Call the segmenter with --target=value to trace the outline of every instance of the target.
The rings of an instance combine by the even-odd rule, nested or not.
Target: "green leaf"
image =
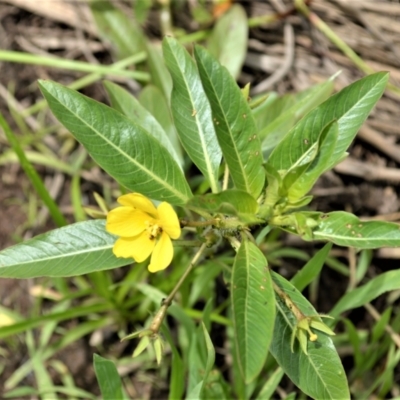
[[[121,380],[117,370],[113,362],[102,357],[96,354],[94,354],[93,358],[94,368],[102,396],[102,399],[107,400],[124,400],[125,398],[123,393]]]
[[[185,370],[182,359],[180,357],[179,353],[176,349],[172,356],[171,369],[170,386],[169,400],[174,400],[178,398],[182,398],[184,391],[184,383],[181,377],[185,375]]]
[[[149,346],[150,342],[149,336],[143,336],[139,341],[132,355],[132,358],[138,357],[145,349]]]
[[[28,157],[28,155],[21,144],[18,136],[14,134],[14,133],[1,113],[0,114],[0,128],[3,132],[12,149],[14,154],[18,157],[19,165],[24,171],[29,180],[46,207],[48,208],[50,214],[57,226],[63,226],[67,224],[66,220],[62,214],[56,202],[52,197],[49,192],[39,174],[33,166]]]
[[[165,323],[161,327],[161,331],[163,335],[166,339],[169,345],[172,352],[171,367],[170,374],[169,387],[168,400],[181,399],[183,395],[185,388],[185,383],[182,378],[186,373],[186,369],[179,352],[176,347],[173,339],[169,330]]]
[[[139,192],[154,199],[166,201],[176,205],[185,204],[192,194],[183,174],[176,162],[161,144],[138,125],[128,119],[115,110],[54,82],[48,81],[39,81],[40,87],[53,113],[60,121],[85,147],[89,153],[98,164],[121,184],[133,191]]]
[[[261,400],[272,399],[276,389],[283,377],[284,373],[284,372],[281,367],[277,367],[276,369],[265,383],[259,393],[256,399],[257,400]]]
[[[231,189],[215,194],[197,195],[190,199],[186,206],[189,208],[194,210],[207,211],[211,213],[223,213],[229,215],[237,215],[241,213],[255,214],[258,209],[258,203],[251,195],[246,192],[234,189]]]
[[[8,248],[0,252],[0,277],[13,278],[30,278],[43,276],[56,277],[76,276],[100,270],[109,269],[131,264],[134,260],[114,257],[112,250],[116,237],[106,232],[104,220],[92,220],[74,224],[42,234],[31,239]]]
[[[194,52],[203,85],[210,102],[213,114],[213,118],[217,136],[232,179],[237,189],[245,191],[257,198],[264,186],[265,174],[262,165],[261,145],[257,133],[256,125],[250,108],[236,83],[225,67],[221,66],[206,50],[199,46],[195,46]]]
[[[230,400],[233,398],[231,393],[233,389],[231,385],[226,382],[221,372],[215,369],[212,374],[211,378],[209,377],[208,383],[204,385],[204,390],[202,394],[202,399],[213,400]],[[239,398],[238,395],[234,397]]]
[[[262,143],[262,149],[265,160],[272,151],[297,121],[329,97],[333,90],[333,79],[331,78],[325,82],[295,94],[286,95],[266,104],[258,110],[257,108],[253,111],[260,131],[259,136]]]
[[[142,1],[137,1],[132,4],[134,14],[138,23],[143,24],[146,22],[149,13],[152,7],[152,0],[140,0]]]
[[[53,312],[37,317],[22,320],[11,325],[0,327],[0,339],[2,339],[14,335],[25,332],[28,330],[39,327],[50,321],[55,321],[59,322],[87,316],[87,315],[95,313],[104,313],[109,312],[112,307],[110,303],[96,303],[90,305],[70,307],[67,311],[57,312]],[[107,325],[110,324],[108,320]]]
[[[282,96],[278,96],[277,92],[269,92],[267,98],[261,103],[254,107],[252,101],[250,104],[254,118],[256,122],[257,127],[260,132],[260,139],[266,136],[261,137],[261,132],[264,130],[276,119],[284,112],[294,105],[296,102],[293,94],[286,94]],[[285,131],[283,131],[283,134],[289,130],[291,126]],[[255,97],[254,102],[257,102],[257,97]]]
[[[267,261],[261,251],[252,242],[244,241],[241,245],[235,259],[232,273],[231,294],[233,313],[235,337],[240,370],[247,384],[257,377],[264,365],[272,338],[275,315],[275,304],[273,288]]]
[[[173,88],[171,96],[171,107],[176,127],[183,146],[191,159],[208,181],[213,192],[218,192],[218,175],[222,154],[216,137],[212,119],[212,115],[210,106],[200,80],[194,61],[183,47],[173,38],[166,37],[163,42],[163,49],[165,61],[173,80]]]
[[[32,387],[28,386],[22,386],[9,391],[7,391],[4,395],[4,399],[11,398],[21,398],[29,396],[38,396],[40,392],[36,389]]]
[[[201,325],[203,334],[204,342],[206,347],[206,351],[207,355],[203,378],[203,384],[202,391],[204,388],[204,383],[208,381],[207,380],[214,366],[215,360],[215,351],[214,346],[212,342],[204,322],[201,322]]]
[[[200,337],[198,331],[193,333],[191,337],[189,349],[187,359],[188,367],[188,371],[186,389],[188,394],[186,398],[189,400],[194,399],[200,399],[200,395],[204,382],[202,376],[202,372],[205,368],[205,360],[202,359],[202,354],[201,349],[199,345],[199,339]]]
[[[166,148],[176,161],[178,165],[181,165],[181,161],[166,133],[156,119],[146,108],[142,106],[136,98],[123,88],[109,81],[104,81],[103,83],[108,94],[109,95],[112,107],[120,112],[130,119],[133,122],[140,126]]]
[[[282,190],[285,196],[289,192],[293,185],[298,181],[301,176],[303,176],[313,161],[316,157],[318,153],[318,142],[316,142],[305,151],[301,157],[292,166],[289,171],[288,170],[283,178],[282,185]],[[292,195],[292,200],[297,201],[301,196],[296,197]]]
[[[186,398],[186,400],[201,400],[201,396],[200,398],[202,388],[204,385],[204,380],[199,381],[192,389],[191,389]]]
[[[267,185],[265,193],[265,197],[264,202],[260,208],[260,214],[264,215],[264,208],[267,217],[269,217],[272,212],[272,209],[281,198],[282,177],[277,170],[268,163],[267,162],[264,166],[267,181]]]
[[[63,395],[64,398],[75,399],[80,397],[86,400],[96,400],[96,396],[84,390],[78,388],[74,386],[56,386],[50,385],[48,386],[43,386],[43,390],[38,390],[31,387],[22,386],[6,392],[7,393],[3,392],[3,399],[34,398],[39,398],[45,400],[49,396],[51,392],[56,392]],[[53,400],[61,397],[54,396],[49,399]]]
[[[237,79],[241,71],[247,52],[248,26],[246,12],[240,4],[235,4],[217,20],[210,37],[207,43],[207,47],[210,52],[222,65],[226,67],[232,76]]]
[[[388,78],[388,73],[384,72],[380,72],[366,77],[348,86],[330,98],[308,114],[288,133],[270,155],[269,161],[277,170],[288,170],[303,154],[308,148],[318,141],[319,136],[325,126],[334,119],[338,122],[339,135],[328,168],[334,166],[344,156],[345,152],[351,143],[360,127],[367,117],[369,113],[381,96],[385,88]]]
[[[172,120],[172,116],[167,101],[163,96],[160,90],[156,86],[148,85],[139,93],[139,101],[155,118],[163,128],[171,142],[179,158],[179,164],[183,166],[183,155],[181,143],[180,143],[176,129]]]
[[[393,308],[391,305],[390,307],[386,308],[384,312],[381,314],[380,318],[374,325],[371,334],[371,343],[377,343],[386,332],[385,331],[387,326],[391,323],[390,321],[392,316]]]
[[[368,356],[361,349],[361,342],[360,337],[356,328],[352,322],[346,318],[342,318],[341,320],[346,328],[349,343],[353,346],[353,354],[355,366],[355,370],[356,370],[355,374],[357,377],[357,372],[364,369]],[[369,348],[372,349],[372,346]]]
[[[272,217],[269,221],[270,225],[282,227],[287,231],[296,234],[300,235],[304,240],[310,241],[314,239],[313,232],[316,228],[320,222],[321,212],[307,211],[300,211],[298,212],[292,212],[286,215],[279,215]]]
[[[217,259],[213,259],[208,261],[203,261],[201,265],[196,268],[196,275],[194,276],[188,300],[188,307],[194,307],[194,304],[199,301],[203,298],[211,298],[214,291],[214,287],[216,280],[217,276],[221,273],[223,266]]]
[[[122,11],[115,7],[109,1],[102,0],[98,1],[91,1],[89,4],[97,26],[99,30],[100,35],[115,46],[117,47],[118,59],[125,58],[144,50],[144,36],[142,31],[135,21],[125,15]]]
[[[346,375],[331,338],[318,330],[318,338],[315,342],[307,341],[308,355],[302,351],[296,340],[293,353],[290,346],[292,332],[298,322],[281,298],[276,296],[277,313],[273,338],[270,351],[284,371],[292,381],[296,385],[307,395],[315,399],[333,400],[342,399],[350,399]],[[272,279],[291,299],[305,316],[316,316],[317,312],[299,291],[285,279],[272,271]]]
[[[171,76],[165,64],[161,53],[161,49],[153,43],[146,41],[145,46],[147,53],[147,62],[149,70],[151,77],[151,82],[161,91],[164,96],[165,100],[170,103],[171,92],[173,87]]]
[[[310,164],[306,171],[297,178],[296,182],[292,185],[288,191],[288,201],[295,201],[301,198],[309,192],[316,182],[320,175],[330,168],[331,162],[331,158],[335,149],[338,138],[339,131],[338,130],[338,125],[336,121],[331,121],[322,131],[318,141],[318,151],[316,157]]]
[[[362,221],[353,214],[341,211],[322,214],[319,218],[320,221],[317,228],[313,232],[315,239],[330,241],[341,246],[352,247],[363,249],[371,249],[385,246],[390,247],[400,246],[400,225],[396,223],[381,221]]]
[[[327,243],[324,247],[317,252],[306,264],[302,269],[297,272],[295,276],[291,280],[291,284],[295,286],[300,292],[311,283],[317,276],[320,272],[327,258],[332,247],[332,243]]]
[[[366,249],[361,251],[360,251],[356,268],[356,277],[355,281],[358,283],[363,280],[368,270],[371,265],[371,261],[373,256],[373,251],[370,249]]]
[[[364,285],[354,289],[344,295],[333,308],[330,313],[333,317],[337,317],[345,311],[359,307],[373,300],[382,294],[388,291],[397,290],[400,288],[400,270],[392,270],[384,273],[372,279]]]

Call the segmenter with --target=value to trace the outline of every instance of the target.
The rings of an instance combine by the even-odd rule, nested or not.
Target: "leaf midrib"
[[[17,260],[16,264],[8,264],[4,266],[0,265],[0,270],[4,268],[14,267],[16,265],[23,265],[34,264],[38,262],[45,262],[53,260],[62,259],[68,258],[87,253],[94,253],[111,249],[115,245],[113,244],[99,247],[90,247],[84,250],[83,250],[61,254],[55,256],[39,258],[34,260],[29,260],[21,262]],[[6,254],[7,255],[0,255],[0,264],[1,262],[1,257],[12,257]]]
[[[313,359],[308,355],[304,354],[304,355],[309,361],[316,373],[316,374],[320,379],[319,378],[320,381],[326,389],[327,393],[331,393],[321,376],[318,372],[318,369],[314,363]],[[283,317],[287,324],[293,332],[293,326],[287,317],[280,304],[279,301],[276,301],[276,304],[278,309],[280,313]],[[333,397],[330,398],[333,399]]]
[[[198,129],[199,134],[197,135],[200,141],[204,156],[204,160],[206,165],[206,169],[208,173],[208,177],[213,194],[214,193],[218,192],[217,184],[215,180],[215,174],[212,165],[211,158],[208,151],[204,137],[204,131],[199,123],[197,112],[194,117],[196,122],[195,122]],[[188,93],[193,110],[196,110],[194,100],[191,93],[190,88],[184,74],[182,73],[179,67],[177,69],[185,85],[187,93]],[[179,65],[178,60],[175,55],[175,54],[172,50],[171,53],[173,57],[176,65]]]
[[[211,85],[216,97],[219,108],[224,118],[225,125],[227,126],[230,139],[234,149],[234,153],[237,157],[236,158],[238,161],[247,192],[252,193],[252,192],[244,166],[240,157],[240,153],[237,148],[236,143],[233,137],[228,120],[223,107],[222,107],[219,96],[218,96],[214,85],[206,68],[204,68],[205,73],[210,84]],[[204,67],[204,63],[202,62],[202,63]],[[218,130],[218,128],[215,129]]]
[[[64,108],[79,120],[108,144],[112,147],[123,156],[148,175],[163,186],[172,193],[179,198],[185,203],[188,201],[188,197],[184,196],[172,186],[171,186],[159,177],[139,163],[120,148],[103,135],[96,129],[90,125],[83,119],[64,104],[60,101],[50,92],[46,89],[47,93],[62,107]],[[144,134],[148,135],[150,139],[155,140],[144,130],[143,129]],[[129,119],[121,115],[120,117],[124,118],[130,123]]]
[[[338,138],[337,143],[339,143],[341,135],[340,134],[340,126],[343,125],[339,122],[342,120],[355,108],[358,107],[359,103],[363,100],[368,97],[371,97],[371,93],[381,82],[381,81],[385,79],[385,75],[377,82],[375,82],[373,86],[369,88],[369,90],[363,95],[365,96],[360,97],[357,101],[348,111],[344,113],[341,117],[337,118],[338,128]],[[346,101],[348,97],[353,92],[349,92],[346,97]],[[334,157],[335,156],[335,152],[333,152],[332,156]],[[359,117],[359,113],[358,112],[357,117]],[[345,138],[341,139],[344,140]],[[334,159],[337,159],[337,155],[336,158]]]
[[[249,300],[249,287],[250,275],[249,270],[250,260],[250,253],[249,255],[250,250],[248,245],[246,241],[245,243],[246,257],[246,287],[245,308],[245,332],[246,332],[245,336],[246,340],[246,355],[245,353],[246,358],[245,361],[246,365],[245,368],[247,372],[248,370],[248,364],[249,364],[248,360],[249,356],[248,351],[249,345],[248,341],[251,335],[248,334],[248,314],[249,306],[248,308]]]
[[[363,237],[357,238],[346,236],[341,235],[325,234],[321,231],[315,231],[313,232],[314,236],[322,238],[329,238],[341,240],[345,240],[349,242],[362,243],[372,242],[383,241],[389,243],[393,241],[397,241],[400,246],[400,238],[394,238],[376,237],[370,238],[372,237]]]
[[[385,79],[385,75],[369,89],[367,93],[366,93],[355,102],[353,106],[340,116],[335,117],[339,126],[339,133],[337,143],[344,140],[340,134],[340,128],[343,124],[343,120],[347,115],[347,114],[351,113],[353,109],[357,107],[359,103],[367,97],[369,97],[372,90],[376,88],[381,81]],[[315,118],[319,118],[320,112],[317,111],[319,107],[313,111],[315,113],[313,124],[313,129],[315,129],[314,125],[315,123]],[[300,129],[299,125],[294,126],[295,130]],[[335,151],[332,155],[336,161],[337,157],[337,154],[335,158]],[[348,97],[352,93],[347,93],[346,100]],[[321,106],[327,102],[333,97],[325,101]],[[304,122],[301,128],[304,131]],[[321,120],[317,121],[322,126]],[[281,163],[282,157],[279,162]],[[307,116],[303,117],[307,119]],[[291,132],[289,130],[288,134]],[[333,163],[329,164],[332,165]],[[324,115],[325,118],[325,112]],[[341,92],[337,93],[338,94]],[[337,95],[333,96],[334,97]]]

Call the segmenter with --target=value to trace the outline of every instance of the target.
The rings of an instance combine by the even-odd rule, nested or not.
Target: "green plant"
[[[163,44],[164,60],[174,82],[170,100],[155,89],[152,102],[169,103],[173,121],[168,119],[168,130],[132,96],[113,83],[104,83],[113,105],[108,107],[54,82],[40,81],[40,87],[54,115],[83,145],[94,160],[126,190],[176,206],[181,216],[182,240],[175,240],[175,256],[169,279],[175,283],[168,296],[164,296],[165,283],[160,280],[153,286],[141,282],[137,264],[131,271],[135,289],[159,306],[155,316],[139,331],[124,338],[141,338],[134,355],[138,357],[147,346],[161,364],[165,339],[172,351],[170,398],[181,398],[185,391],[187,398],[264,398],[275,389],[284,373],[306,394],[317,399],[351,398],[345,373],[332,340],[334,321],[322,322],[321,317],[300,291],[317,278],[333,244],[365,249],[400,245],[400,229],[397,224],[377,221],[361,221],[354,215],[341,211],[326,213],[306,209],[312,199],[309,192],[319,177],[342,160],[357,131],[383,93],[388,77],[388,73],[376,73],[354,83],[313,109],[297,122],[300,116],[315,106],[315,98],[324,99],[331,88],[330,80],[305,94],[292,107],[289,117],[270,118],[279,101],[268,98],[252,103],[238,86],[226,68],[221,66],[203,47],[194,46],[194,59],[175,39],[165,38]],[[107,291],[110,285],[103,271],[132,264],[134,259],[119,258],[112,252],[117,237],[107,232],[104,218],[65,226],[0,252],[0,276],[9,278],[66,277],[92,273],[108,302],[94,304],[92,312],[108,311],[111,302],[119,303],[126,313],[130,302],[137,307],[138,299],[129,299],[127,291]],[[329,241],[290,282],[270,269],[263,248],[268,236],[280,229],[301,236],[305,241]],[[400,273],[389,271],[343,297],[329,314],[336,318],[345,310],[365,304],[383,292],[399,288]],[[228,325],[233,358],[234,388],[229,388],[222,375],[214,369],[215,351],[209,335],[211,320]],[[209,290],[209,284],[222,270],[229,285],[231,308],[224,319],[210,300],[199,315],[203,321],[197,328],[190,315],[201,290]],[[97,376],[109,376],[113,385],[101,387],[104,398],[125,398],[115,367],[108,361],[96,356],[94,362]],[[165,317],[168,313],[180,322],[179,346],[183,349],[181,357],[169,332]],[[267,359],[270,352],[280,366],[261,387],[260,377],[273,360]],[[187,156],[202,175],[185,177],[183,168],[188,168]],[[15,326],[0,328],[2,336],[19,331]],[[1,126],[12,141],[12,133],[2,118]],[[209,250],[218,253],[213,260],[203,260]],[[194,257],[189,257],[190,247],[200,247]],[[171,143],[177,143],[176,134],[186,154]],[[180,302],[172,303],[178,290],[181,294]],[[188,281],[197,292],[197,297],[189,291]],[[183,386],[182,376],[188,374],[187,386]]]

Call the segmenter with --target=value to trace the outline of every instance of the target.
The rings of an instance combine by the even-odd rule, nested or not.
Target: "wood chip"
[[[66,24],[77,29],[83,30],[97,37],[97,32],[93,18],[88,5],[84,2],[73,2],[61,0],[42,0],[38,1],[30,0],[0,0],[0,2],[7,3],[26,10],[34,14],[59,22]]]

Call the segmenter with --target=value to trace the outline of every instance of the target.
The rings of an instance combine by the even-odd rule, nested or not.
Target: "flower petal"
[[[158,217],[157,209],[150,200],[146,197],[139,193],[131,193],[119,197],[117,200],[120,205],[136,208],[147,213],[156,218]]]
[[[156,272],[164,269],[171,263],[173,256],[173,246],[170,238],[167,233],[163,232],[160,237],[153,251],[151,258],[151,262],[147,269],[151,272]]]
[[[155,244],[155,240],[150,240],[147,232],[143,232],[143,233],[135,237],[131,238],[119,238],[115,243],[113,248],[113,252],[117,257],[130,258],[134,258],[136,262],[141,262],[147,259],[152,252],[154,248]]]
[[[157,208],[159,215],[160,224],[164,231],[173,239],[178,239],[181,234],[181,230],[179,221],[176,213],[172,206],[169,203],[163,202]]]
[[[136,210],[131,207],[118,207],[115,209],[110,211],[107,216],[106,230],[111,233],[119,236],[126,237],[131,237],[136,236],[141,233],[147,228],[146,221],[153,221],[153,218],[146,213],[139,210]]]

